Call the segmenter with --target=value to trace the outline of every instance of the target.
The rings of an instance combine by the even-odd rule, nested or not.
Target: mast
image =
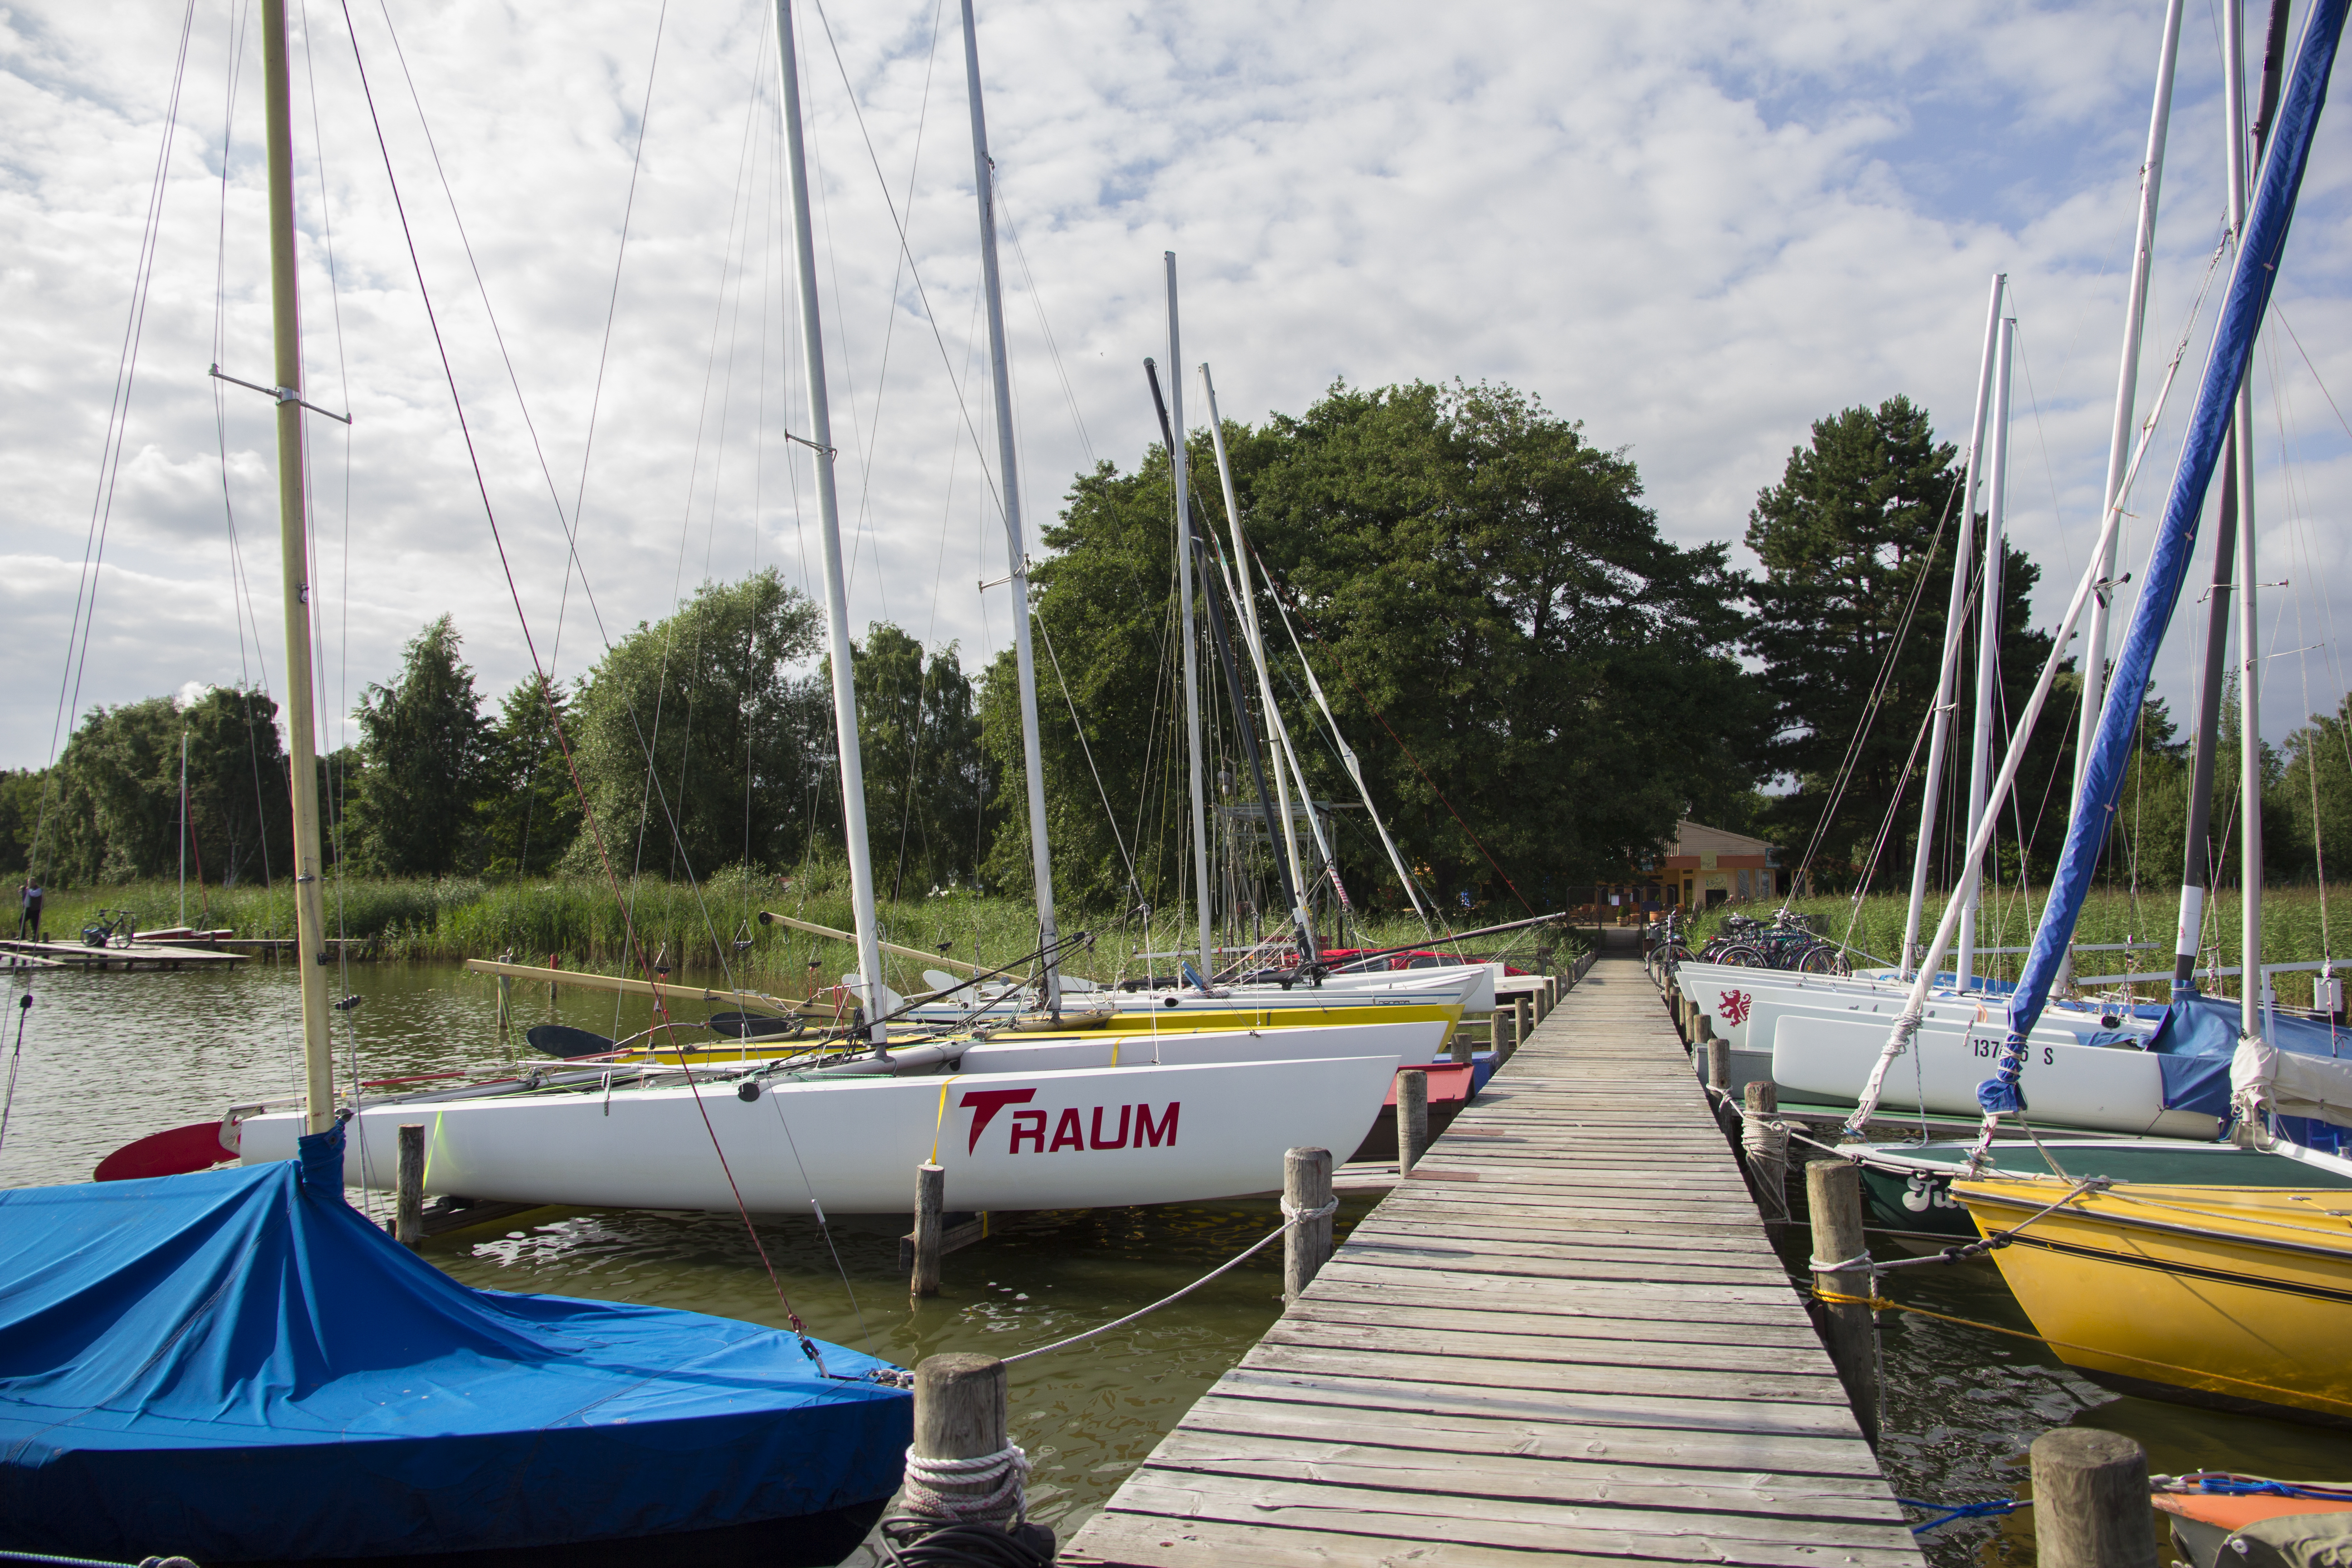
[[[992,163],[988,152],[972,0],[961,0],[970,111],[980,224],[982,269],[1003,513],[1009,564],[1032,859],[1040,946],[1044,952],[1043,1002],[1049,1012],[1058,1014],[1062,995],[1055,953],[1058,941],[1048,837],[1026,566],[994,217]]]
[[[845,845],[852,883],[853,921],[859,966],[860,990],[871,1045],[882,1054],[887,1027],[880,1023],[882,971],[877,930],[875,885],[871,869],[853,667],[814,257],[791,0],[776,0],[782,110],[795,244],[795,281],[812,426],[809,439],[815,472]]]
[[[323,950],[322,857],[318,803],[306,506],[305,451],[300,399],[303,387],[291,142],[289,72],[284,0],[263,0],[263,32],[283,608],[287,650],[285,691],[294,856],[296,918],[305,1089],[305,1131],[315,1136],[334,1125],[334,1087]]]
[[[1952,712],[1955,705],[1960,647],[1964,645],[1969,578],[1968,567],[1974,528],[1974,510],[1990,401],[2006,274],[1996,274],[1992,279],[1964,481],[1953,552],[1952,579],[1948,601],[1944,645],[1924,781],[1920,820],[1899,973],[1907,980],[1919,963],[1917,951]]]
[[[1274,780],[1294,882],[1302,891],[1311,886],[1304,869],[1285,785],[1285,765],[1297,784],[1322,863],[1332,868],[1343,910],[1347,903],[1344,887],[1339,883],[1336,862],[1325,839],[1304,775],[1275,700],[1235,496],[1210,368],[1204,362],[1201,367],[1213,444],[1233,547],[1235,581],[1232,591],[1240,607],[1238,617],[1254,662],[1267,728],[1276,748]]]
[[[1169,453],[1176,510],[1176,550],[1181,585],[1181,622],[1183,647],[1182,663],[1188,739],[1200,981],[1205,985],[1213,974],[1207,833],[1193,597],[1187,454],[1182,443],[1184,427],[1180,375],[1174,375],[1170,391],[1172,406]],[[1171,366],[1181,365],[1176,260],[1173,251],[1164,253],[1168,319],[1169,353]]]
[[[1273,801],[1255,731],[1250,719],[1233,649],[1231,633],[1216,599],[1215,580],[1209,558],[1213,547],[1211,537],[1196,525],[1188,542],[1200,554],[1203,600],[1212,637],[1225,680],[1244,755],[1250,768],[1271,847],[1274,838]],[[1290,915],[1300,953],[1298,967],[1318,986],[1323,971],[1321,953],[1302,899],[1291,878],[1287,861],[1275,856],[1276,873]],[[1144,363],[1164,431],[1170,430],[1168,408],[1160,401],[1160,389],[1155,363],[1148,358]]]
[[[185,929],[185,889],[188,829],[188,799],[187,778],[189,741],[187,730],[184,728],[180,763],[179,900],[179,924]]]
[[[2168,0],[2147,141],[2142,170],[2132,268],[2103,499],[2103,516],[2121,505],[2124,478],[2131,455],[2136,395],[2158,213],[2184,0]],[[2080,795],[2084,769],[2104,699],[2110,605],[2116,563],[2112,545],[2100,562],[2100,584],[2092,605],[2082,662],[2083,684],[2073,784],[2074,795]]]
[[[2242,875],[2241,1035],[2257,1042],[2263,1037],[2261,921],[2263,857],[2260,698],[2261,658],[2258,623],[2257,537],[2252,447],[2252,368],[2239,383],[2234,416],[2234,474],[2238,493],[2239,526],[2237,538],[2239,685],[2241,743],[2240,788]],[[2242,0],[2225,0],[2225,115],[2229,142],[2232,230],[2242,244],[2249,178],[2244,88]]]
[[[2015,322],[2005,316],[2000,320],[1990,431],[1987,521],[1977,603],[1979,632],[1975,687],[1976,712],[1970,766],[1967,831],[1972,843],[1987,814],[1987,795],[1996,724],[1994,697],[2000,677],[1999,666],[2011,359]],[[1966,911],[1958,934],[1955,963],[1957,985],[1963,991],[1972,989],[1982,878],[1971,867]]]

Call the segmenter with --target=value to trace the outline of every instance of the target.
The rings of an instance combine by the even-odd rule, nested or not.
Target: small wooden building
[[[1779,875],[1779,853],[1776,846],[1758,837],[1682,819],[1667,853],[1656,865],[1642,868],[1644,880],[1658,885],[1661,902],[1700,909],[1726,902],[1740,903],[1774,900],[1785,890]]]

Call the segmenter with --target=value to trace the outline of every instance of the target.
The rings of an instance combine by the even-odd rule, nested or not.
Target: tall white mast
[[[2251,361],[2235,404],[2235,461],[2238,500],[2237,558],[2241,725],[2242,975],[2241,1032],[2256,1040],[2263,1036],[2261,918],[2263,897],[2263,831],[2261,799],[2262,757],[2259,693],[2262,664],[2258,632],[2256,515],[2252,483]],[[2222,11],[2231,231],[2242,245],[2249,191],[2249,152],[2244,92],[2242,0],[2226,0]]]
[[[812,426],[809,439],[815,472],[845,845],[851,876],[854,928],[859,964],[859,998],[870,1026],[867,1038],[879,1053],[887,1036],[881,1023],[882,970],[877,929],[876,893],[870,860],[854,676],[825,374],[791,0],[776,0],[782,111],[794,229],[796,289]]]
[[[2000,321],[1991,415],[1989,428],[1988,513],[1978,599],[1979,633],[1976,674],[1976,710],[1969,778],[1967,837],[1973,844],[1987,813],[1987,799],[1997,721],[1995,698],[1999,679],[2008,437],[2014,321],[2005,316]],[[1966,913],[1959,930],[1956,953],[1956,978],[1961,990],[1972,988],[1982,877],[1971,876]]]
[[[184,728],[180,763],[179,904],[179,924],[185,929],[185,888],[188,835],[188,788],[187,784],[189,737],[187,731]]]
[[[1975,500],[1980,475],[1998,345],[2005,275],[1998,274],[1992,279],[1962,494],[1959,500],[1941,664],[1924,779],[1921,814],[1900,967],[1902,977],[1909,978],[1918,963],[1918,944],[1952,712],[1955,705],[1960,649],[1964,645]]]
[[[1053,955],[1059,940],[1055,909],[1031,628],[1026,553],[1024,542],[1015,438],[1012,413],[994,214],[992,159],[988,152],[972,0],[962,0],[968,90],[980,223],[983,283],[999,449],[999,471],[1008,555],[1033,869],[1040,944],[1048,953],[1044,968],[1044,1005],[1058,1013],[1060,995],[1058,966]]]
[[[1188,464],[1182,405],[1176,258],[1172,250],[1165,254],[1170,374],[1168,391],[1172,435],[1170,456],[1176,511],[1175,546],[1180,574],[1183,679],[1190,753],[1190,777],[1200,979],[1205,984],[1213,975],[1209,895],[1207,831],[1192,584]]]
[[[1326,866],[1334,864],[1274,697],[1254,595],[1246,551],[1210,370],[1205,362],[1200,366],[1212,437],[1232,543],[1236,581],[1232,589],[1245,642],[1255,665],[1268,731],[1276,749],[1274,780],[1294,885],[1304,900],[1312,883],[1305,873],[1286,785],[1285,762],[1305,804],[1317,846]]]
[[[284,0],[263,0],[263,30],[282,580],[287,661],[285,689],[295,874],[294,886],[305,1084],[305,1131],[311,1135],[325,1132],[334,1122],[334,1087],[323,956],[322,855],[319,816],[309,584],[298,258],[292,175],[289,73]]]
[[[2132,453],[2136,394],[2152,261],[2153,234],[2157,220],[2184,0],[2169,0],[2166,12],[2146,154],[2142,169],[2134,254],[2103,499],[2103,517],[2122,504],[2121,489]],[[2093,602],[2082,660],[2083,695],[2079,712],[2073,795],[2079,799],[2084,767],[2092,748],[2104,698],[2115,549],[2111,544],[2099,564],[2101,584]],[[2072,947],[2056,983],[2063,987],[2071,984]]]

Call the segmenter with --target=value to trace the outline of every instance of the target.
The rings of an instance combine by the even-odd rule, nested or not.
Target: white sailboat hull
[[[426,1194],[592,1207],[728,1210],[805,1212],[812,1201],[833,1212],[908,1213],[918,1164],[932,1160],[945,1167],[949,1205],[959,1210],[1014,1210],[1199,1201],[1278,1187],[1287,1147],[1354,1150],[1380,1113],[1399,1058],[1384,1056],[861,1079],[805,1077],[766,1085],[756,1100],[741,1100],[730,1085],[522,1095],[370,1108],[352,1118],[345,1180],[386,1184],[396,1166],[397,1128],[405,1121],[426,1126]],[[241,1125],[241,1161],[247,1164],[293,1156],[299,1115],[253,1117]]]
[[[2036,1028],[2021,1083],[2033,1124],[2127,1133],[2210,1139],[2219,1133],[2214,1117],[2166,1109],[2158,1058],[2125,1045],[2085,1047],[2070,1035],[2051,1038]],[[1981,1024],[1932,1020],[1923,1025],[1885,1076],[1878,1114],[1890,1121],[1918,1114],[1969,1117],[1979,1114],[1976,1088],[1992,1075],[2007,1029],[2006,1018],[1996,1012]],[[1852,1105],[1884,1048],[1893,1016],[1831,1016],[1788,1012],[1773,1024],[1772,1076],[1786,1095]]]

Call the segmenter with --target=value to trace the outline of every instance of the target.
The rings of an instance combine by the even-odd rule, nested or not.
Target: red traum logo
[[[1056,1121],[1045,1109],[1015,1110],[1011,1118],[1007,1153],[1035,1152],[1175,1146],[1181,1101],[1171,1101],[1157,1116],[1150,1104],[1092,1107],[1090,1126],[1076,1108],[1061,1109]],[[1035,1089],[969,1090],[958,1104],[974,1111],[968,1142],[968,1153],[975,1152],[981,1137],[1003,1108],[1030,1103]],[[1106,1125],[1107,1112],[1117,1116],[1115,1130]],[[1050,1142],[1046,1132],[1050,1121],[1052,1125]]]

